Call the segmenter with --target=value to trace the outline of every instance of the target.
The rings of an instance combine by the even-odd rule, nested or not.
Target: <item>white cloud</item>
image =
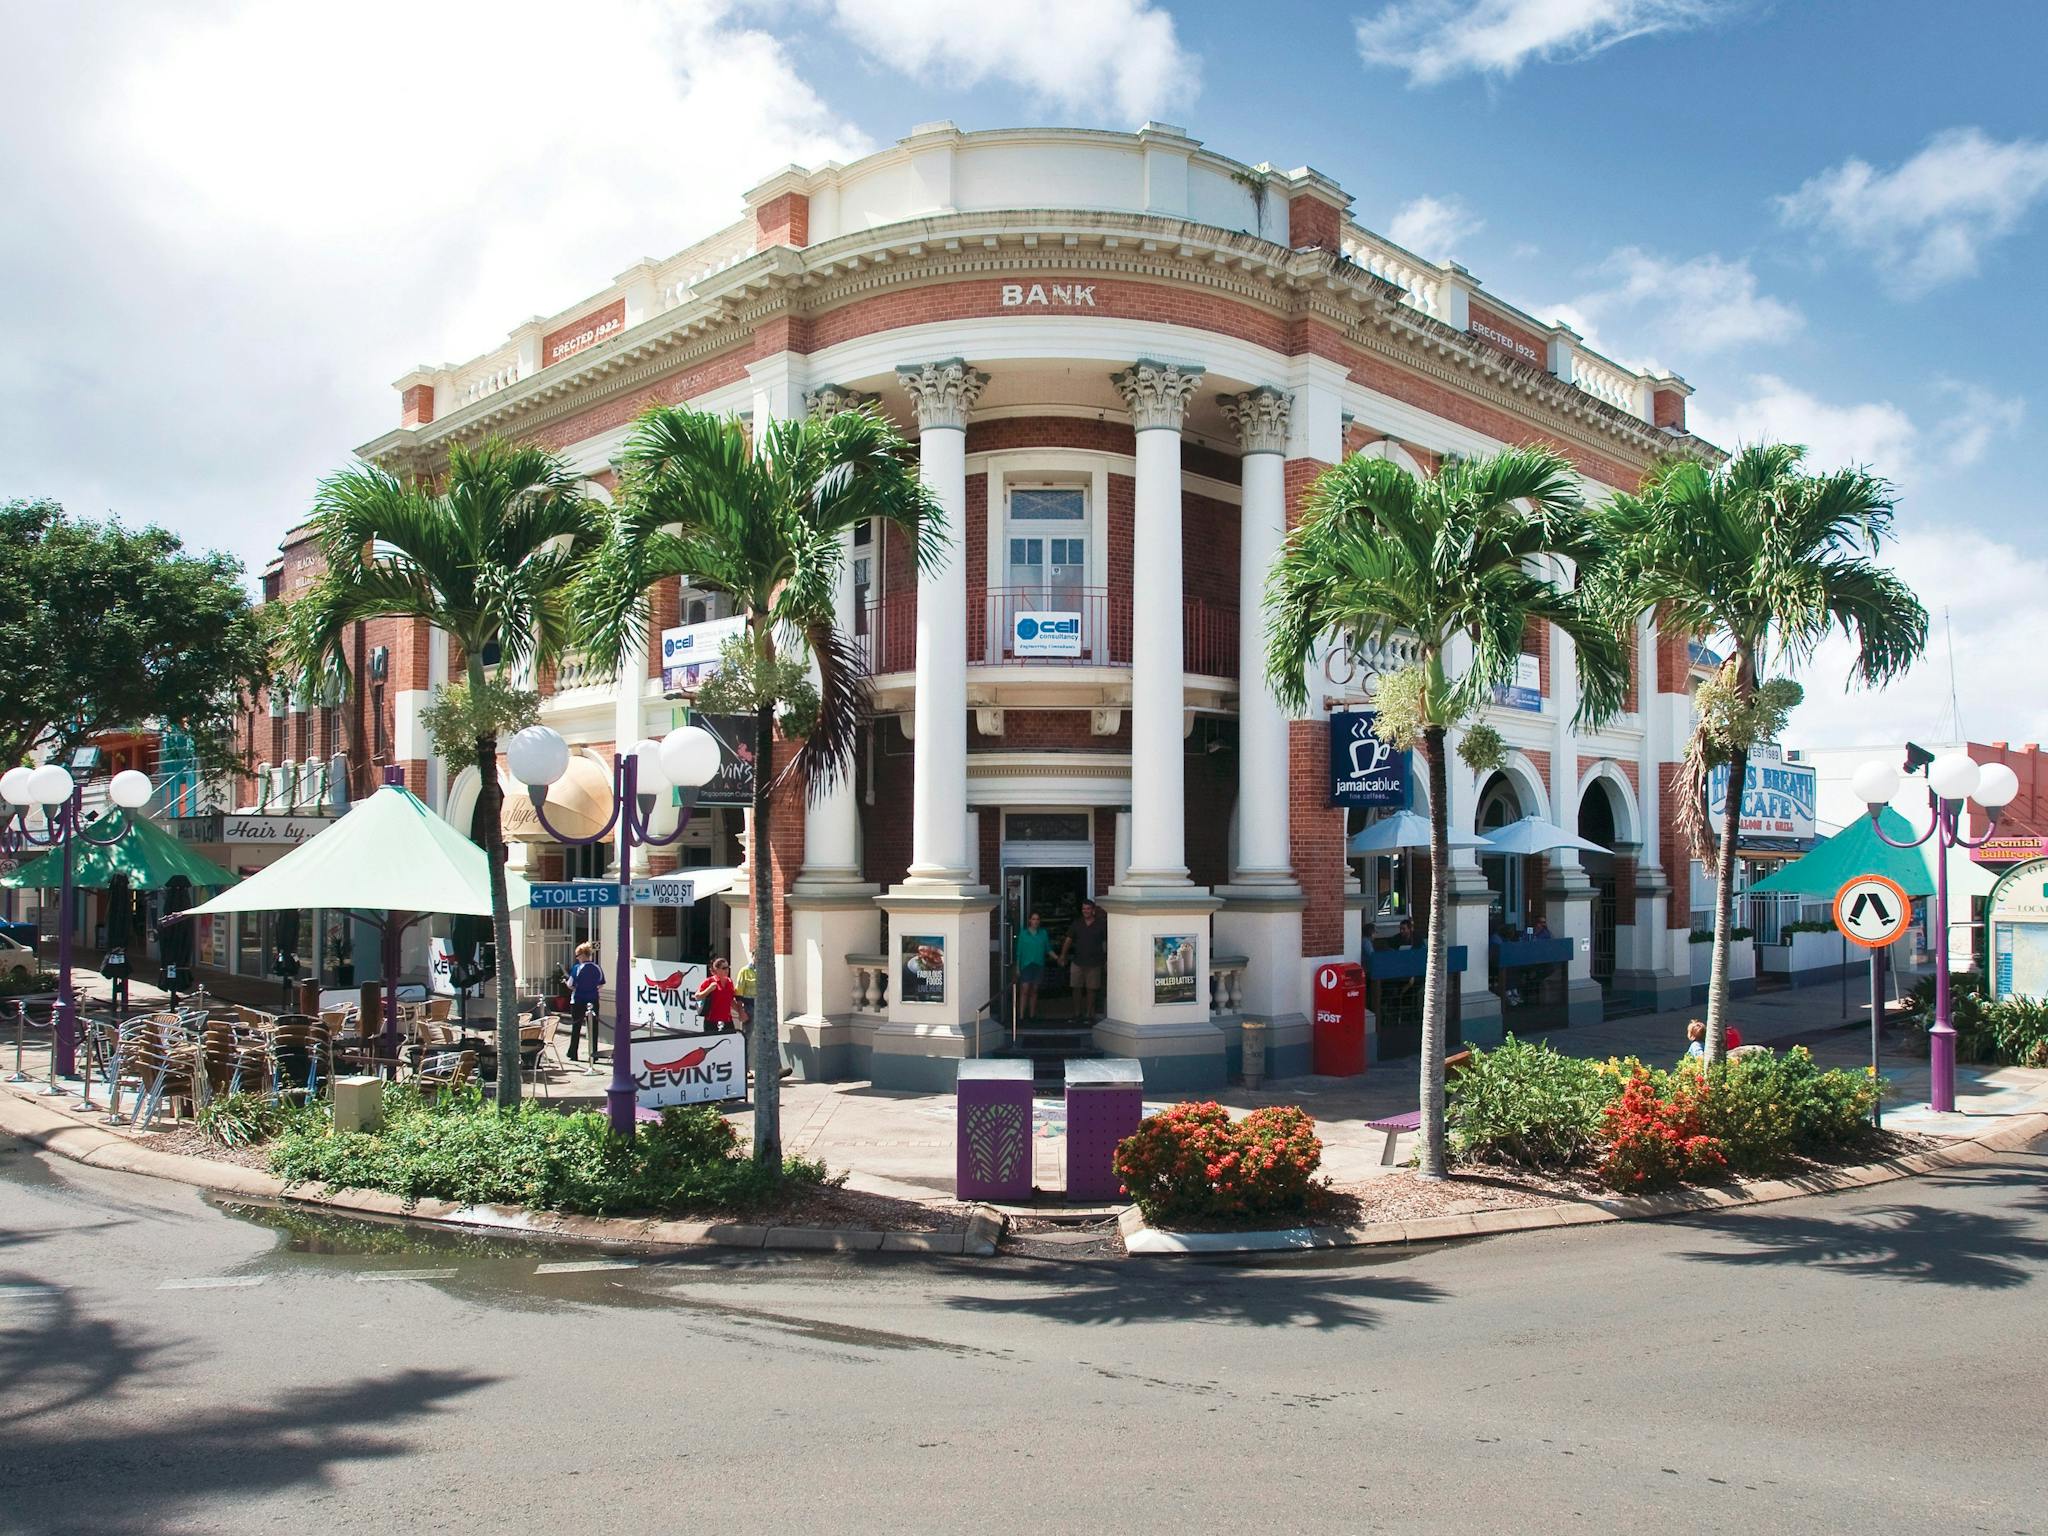
[[[1810,227],[1871,258],[1896,292],[1909,293],[1975,274],[1986,246],[2015,232],[2034,205],[2048,194],[2048,140],[1995,141],[1972,127],[1939,132],[1923,149],[1891,171],[1882,171],[1855,157],[1807,181],[1797,191],[1778,200],[1782,217],[1789,224]]]
[[[1044,0],[1022,5],[994,5],[981,0],[826,0],[834,21],[866,54],[914,78],[970,88],[992,78],[1009,82],[1046,102],[1090,120],[1112,119],[1130,125],[1191,104],[1200,89],[1200,63],[1178,45],[1173,17],[1150,0]]]
[[[1638,366],[1653,366],[1660,354],[1666,361],[1748,345],[1783,342],[1805,326],[1803,314],[1790,304],[1759,292],[1757,277],[1746,259],[1728,260],[1712,253],[1677,262],[1633,246],[1615,251],[1597,270],[1603,285],[1544,310],[1573,328],[1596,350]]]
[[[1406,70],[1412,85],[1429,85],[1465,73],[1511,77],[1529,60],[1570,63],[1635,38],[1710,24],[1742,7],[1730,0],[1398,0],[1356,21],[1357,44],[1366,63]]]
[[[368,0],[343,8],[246,3],[170,9],[131,0],[124,6],[18,8],[0,74],[11,109],[0,133],[0,202],[23,237],[0,242],[0,298],[10,343],[0,363],[0,459],[11,471],[3,494],[55,495],[80,512],[158,521],[259,565],[307,505],[316,477],[345,464],[353,447],[398,421],[391,380],[416,363],[461,360],[489,349],[525,318],[571,305],[643,255],[663,256],[740,216],[742,191],[783,163],[852,158],[868,145],[831,114],[771,37],[736,23],[725,4],[659,5],[643,0],[481,0],[433,5]]]
[[[1432,260],[1445,260],[1457,255],[1457,244],[1477,234],[1484,226],[1484,220],[1473,213],[1456,197],[1440,199],[1426,194],[1401,207],[1390,220],[1386,233],[1395,243]]]
[[[1901,484],[1914,478],[1920,464],[1920,433],[1905,410],[1888,401],[1839,404],[1825,401],[1773,374],[1751,376],[1746,398],[1720,404],[1699,396],[1690,402],[1689,425],[1699,435],[1727,449],[1765,441],[1799,443],[1809,448],[1808,465],[1817,472],[1860,465]]]
[[[1956,409],[1937,424],[1943,458],[1951,467],[1964,468],[1979,462],[1996,437],[2017,431],[2025,417],[2024,399],[2002,395],[1980,385],[1946,377],[1935,381],[1942,392],[1956,401]]]
[[[1837,634],[1825,642],[1800,676],[1808,695],[1793,716],[1785,739],[1793,745],[1815,748],[1944,735],[1950,713],[1950,647],[1952,639],[1955,686],[1964,731],[1975,741],[2048,742],[2048,697],[2040,690],[2037,669],[2015,663],[2017,638],[2048,632],[2048,561],[1945,519],[1938,524],[1924,516],[1914,519],[1884,557],[1916,590],[1931,615],[1927,653],[1906,675],[1880,691],[1848,686],[1854,659],[1854,644]]]

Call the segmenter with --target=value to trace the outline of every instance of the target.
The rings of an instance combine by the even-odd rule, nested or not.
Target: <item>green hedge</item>
[[[738,1132],[712,1107],[667,1109],[658,1123],[644,1125],[630,1144],[612,1137],[605,1115],[588,1111],[564,1114],[528,1102],[506,1113],[485,1105],[474,1088],[428,1100],[405,1084],[384,1089],[384,1126],[376,1132],[335,1133],[324,1107],[286,1127],[270,1153],[271,1170],[288,1181],[387,1191],[410,1202],[431,1198],[467,1204],[498,1203],[590,1214],[649,1211],[673,1214],[738,1211],[760,1204],[795,1184],[817,1186],[828,1183],[822,1163],[789,1157],[780,1171],[762,1168],[740,1152]]]
[[[1619,1079],[1607,1065],[1557,1052],[1547,1045],[1522,1043],[1510,1034],[1498,1049],[1474,1052],[1471,1062],[1447,1082],[1447,1120],[1453,1153],[1459,1160],[1559,1171],[1584,1161],[1596,1148],[1603,1110],[1619,1091]]]
[[[1978,972],[1951,972],[1951,1021],[1957,1033],[1958,1059],[1982,1064],[2048,1067],[2048,1003],[2021,998],[1992,1001],[1985,996],[1983,978]],[[1930,976],[1918,980],[1907,994],[1907,1018],[1924,1034],[1932,1025],[1934,977]]]

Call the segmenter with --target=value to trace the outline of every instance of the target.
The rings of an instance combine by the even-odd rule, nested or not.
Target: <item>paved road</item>
[[[35,1532],[884,1530],[1619,1531],[2048,1531],[2040,1391],[2048,1366],[2048,1142],[1990,1167],[1886,1189],[1697,1220],[1508,1238],[1360,1263],[1319,1256],[1269,1268],[877,1262],[773,1256],[543,1272],[589,1254],[223,1212],[172,1186],[46,1160],[0,1142],[0,1532]]]

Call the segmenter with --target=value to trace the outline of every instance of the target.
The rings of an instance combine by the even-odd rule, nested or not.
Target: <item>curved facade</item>
[[[1657,456],[1714,451],[1686,434],[1683,380],[1628,371],[1492,295],[1461,267],[1432,265],[1357,226],[1343,190],[1317,172],[1239,164],[1164,124],[1131,134],[1043,130],[965,133],[939,123],[853,165],[783,170],[749,194],[741,221],[664,262],[643,262],[569,312],[522,326],[493,354],[400,379],[402,424],[361,451],[396,471],[433,468],[449,443],[504,433],[558,446],[603,487],[632,418],[653,402],[677,402],[769,420],[875,401],[920,443],[921,472],[949,514],[945,566],[918,580],[904,547],[886,536],[851,547],[841,619],[868,647],[877,709],[853,786],[779,820],[769,858],[795,882],[778,922],[789,1050],[804,1069],[908,1086],[948,1082],[954,1060],[998,1045],[1012,924],[1032,905],[1061,920],[1083,894],[1110,911],[1106,1019],[1059,1040],[1141,1058],[1158,1085],[1217,1083],[1233,1066],[1240,1020],[1267,1020],[1275,1070],[1307,1069],[1311,975],[1321,961],[1355,957],[1420,897],[1401,865],[1346,863],[1347,813],[1330,804],[1329,714],[1366,702],[1380,657],[1327,657],[1305,716],[1293,719],[1259,686],[1259,585],[1309,482],[1346,452],[1378,453],[1419,468],[1515,442],[1553,445],[1576,463],[1590,497],[1633,484]],[[1559,1006],[1583,1018],[1612,990],[1672,998],[1686,989],[1688,912],[1668,873],[1683,868],[1662,803],[1688,719],[1686,646],[1644,627],[1629,712],[1596,734],[1574,731],[1569,641],[1532,632],[1520,686],[1491,717],[1515,751],[1507,770],[1479,784],[1453,763],[1453,818],[1473,827],[1536,812],[1577,833],[1589,816],[1612,859],[1459,860],[1454,941],[1484,955],[1491,915],[1575,939]],[[668,726],[658,656],[601,679],[568,665],[544,682],[549,720],[593,754]],[[392,751],[461,823],[463,786],[432,761],[413,726],[426,677],[393,692]],[[1501,1000],[1477,963],[1461,980],[1466,1037],[1498,1031]],[[655,594],[656,629],[718,614],[715,597],[682,589]],[[744,922],[643,935],[654,949],[744,943]],[[709,818],[691,859],[718,864],[737,852],[737,812]],[[905,973],[901,941],[914,936],[945,955],[937,989]],[[529,872],[558,872],[563,851],[534,844]]]

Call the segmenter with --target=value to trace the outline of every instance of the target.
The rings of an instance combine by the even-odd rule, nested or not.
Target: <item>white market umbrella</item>
[[[1567,832],[1539,816],[1529,815],[1491,833],[1480,842],[1488,853],[1510,855],[1536,855],[1559,849],[1570,849],[1603,854],[1611,853],[1611,849]]]
[[[1379,820],[1353,835],[1347,843],[1348,856],[1360,856],[1430,848],[1431,826],[1428,818],[1410,810],[1402,810]],[[1454,849],[1486,847],[1484,840],[1451,827],[1448,834],[1448,846]]]

